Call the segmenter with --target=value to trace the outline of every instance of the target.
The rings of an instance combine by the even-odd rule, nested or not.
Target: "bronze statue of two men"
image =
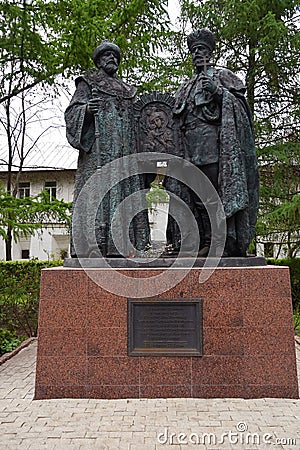
[[[228,69],[214,67],[210,61],[215,45],[214,35],[207,29],[201,29],[189,34],[187,41],[195,69],[195,75],[179,88],[175,96],[173,111],[174,122],[180,134],[182,171],[188,170],[188,162],[197,167],[208,179],[208,185],[217,192],[223,206],[226,226],[226,247],[215,237],[215,247],[210,256],[246,256],[247,248],[254,237],[258,203],[258,172],[251,116],[245,94],[246,90],[242,81]],[[95,51],[93,58],[97,69],[89,70],[86,75],[76,80],[76,91],[66,112],[67,136],[69,143],[79,150],[78,168],[76,177],[74,198],[75,202],[84,185],[97,169],[118,158],[137,153],[137,143],[133,113],[136,90],[115,76],[121,56],[119,47],[104,40]],[[113,217],[117,208],[127,196],[146,189],[149,185],[149,174],[142,175],[137,167],[137,174],[119,183],[104,198],[101,206],[93,205],[97,210],[93,217],[89,217],[90,204],[73,222],[71,241],[71,256],[86,257],[92,256],[85,225],[88,220],[95,220],[95,231],[97,244],[104,256],[124,256],[115,248],[110,229]],[[217,205],[206,186],[199,185],[198,193],[202,190],[201,197],[170,174],[165,177],[165,187],[185,202],[196,219],[200,234],[200,244],[196,251],[200,257],[206,257],[210,249],[212,238],[211,220],[217,212]],[[195,251],[193,235],[187,220],[184,230],[178,228],[170,214],[167,229],[167,249],[165,254],[176,255],[181,248],[186,256]],[[132,217],[129,234],[132,245],[142,251],[149,249],[150,235],[147,211],[141,206],[138,214]],[[170,211],[177,203],[170,198]],[[192,184],[199,184],[203,177],[198,177]],[[130,201],[125,212],[130,215]],[[188,176],[196,177],[193,170]]]

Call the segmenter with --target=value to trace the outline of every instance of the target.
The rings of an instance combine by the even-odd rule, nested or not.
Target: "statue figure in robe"
[[[234,73],[227,69],[214,67],[210,61],[215,45],[215,38],[210,30],[204,28],[193,32],[186,38],[196,73],[179,88],[175,96],[175,105],[173,111],[179,127],[183,144],[183,158],[196,166],[209,180],[221,199],[225,214],[227,231],[225,249],[218,245],[218,235],[216,239],[216,247],[212,256],[246,256],[247,249],[255,234],[255,225],[257,218],[259,181],[251,114],[245,95],[246,89],[242,81]],[[199,257],[206,257],[209,252],[212,237],[210,219],[205,208],[209,205],[213,216],[217,217],[217,205],[212,204],[206,186],[199,186],[199,192],[204,192],[201,199],[191,190],[182,187],[180,183],[170,177],[166,181],[166,187],[187,202],[192,210],[199,225],[200,238]],[[194,237],[187,227],[181,235],[170,217],[168,229],[169,253],[177,254],[179,245],[183,247],[187,254],[193,247]]]
[[[132,87],[116,76],[121,56],[120,48],[114,43],[105,40],[94,50],[93,59],[96,68],[88,70],[85,75],[75,79],[76,91],[65,113],[68,142],[79,151],[78,162],[75,183],[73,209],[76,213],[72,218],[71,245],[71,256],[88,258],[101,256],[110,257],[127,257],[131,255],[133,248],[142,252],[148,249],[150,245],[150,232],[145,195],[141,195],[126,203],[123,213],[129,217],[129,230],[124,226],[126,220],[113,223],[115,214],[123,201],[129,196],[145,188],[145,177],[139,173],[139,169],[136,165],[136,175],[132,175],[125,179],[126,167],[120,158],[136,153],[136,142],[133,107],[137,88]],[[105,173],[105,177],[98,182],[103,186],[116,183],[104,197],[100,205],[96,203],[96,192],[85,193],[86,199],[80,202],[80,210],[76,209],[76,202],[89,179],[100,169],[114,160],[119,164],[120,169]],[[114,236],[120,242],[129,242],[122,254],[115,244]],[[135,209],[139,211],[136,215]]]

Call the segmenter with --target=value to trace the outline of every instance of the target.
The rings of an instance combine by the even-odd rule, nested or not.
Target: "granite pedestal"
[[[112,269],[92,268],[94,281],[88,275],[88,269],[62,267],[42,270],[35,399],[68,398],[136,398],[191,397],[209,398],[218,397],[240,397],[249,398],[272,397],[298,398],[298,393],[289,271],[288,267],[270,266],[253,266],[249,267],[218,267],[207,281],[199,285],[199,275],[202,267],[192,268],[181,282],[155,298],[173,299],[202,298],[203,306],[203,356],[128,356],[127,345],[128,332],[127,313],[128,298],[108,292],[101,287],[101,283]],[[150,278],[160,272],[163,268],[116,268],[128,277],[140,279],[148,278],[150,283],[156,283]],[[175,277],[182,268],[168,270],[168,277]]]

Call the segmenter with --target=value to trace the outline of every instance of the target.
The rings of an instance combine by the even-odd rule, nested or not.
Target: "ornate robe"
[[[72,146],[79,150],[78,165],[75,182],[71,239],[71,256],[88,257],[98,256],[99,247],[103,256],[120,256],[120,249],[115,246],[112,231],[119,242],[126,243],[129,236],[129,245],[125,245],[121,252],[123,256],[128,256],[132,249],[130,242],[139,250],[145,249],[149,244],[149,238],[150,234],[146,201],[142,194],[127,203],[123,211],[130,223],[129,231],[126,227],[126,220],[113,222],[114,216],[123,200],[145,187],[144,177],[138,174],[139,170],[135,161],[131,159],[131,171],[135,163],[136,174],[124,179],[128,167],[118,158],[134,154],[136,150],[136,144],[133,113],[133,105],[136,89],[128,85],[118,78],[109,76],[102,70],[91,70],[83,77],[79,77],[76,81],[76,91],[65,113],[65,118],[67,129],[67,139]],[[89,191],[80,196],[80,206],[76,203],[82,190],[90,178],[94,175],[98,168],[103,168],[112,161],[116,162],[117,169],[110,172],[106,171],[102,180],[95,176],[95,182],[89,186]],[[94,115],[87,111],[87,103],[92,97],[99,98],[101,102],[98,114]],[[97,204],[98,189],[104,190],[106,185],[114,185],[103,197],[101,204]],[[140,211],[136,216],[134,212],[134,207]]]
[[[195,75],[177,90],[174,113],[179,122],[184,142],[183,157],[199,167],[217,162],[219,167],[218,186],[218,192],[225,211],[227,226],[227,235],[226,250],[230,256],[245,256],[247,248],[255,235],[255,225],[257,218],[259,180],[251,117],[248,104],[244,96],[245,87],[240,79],[230,71],[226,69],[217,70],[209,66],[207,70],[207,75],[212,77],[221,90],[222,100],[219,105],[211,95],[199,90],[199,75]],[[174,190],[176,182],[170,180],[170,191]],[[173,242],[179,239],[174,236]]]

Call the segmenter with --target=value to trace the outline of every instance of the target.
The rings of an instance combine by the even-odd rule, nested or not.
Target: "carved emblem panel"
[[[170,159],[173,155],[180,156],[180,144],[178,126],[173,116],[173,109],[175,100],[174,97],[167,93],[165,94],[155,92],[140,96],[138,100],[135,104],[135,113],[137,132],[137,146],[138,152],[152,152],[163,153],[171,156],[165,157],[162,159]]]

